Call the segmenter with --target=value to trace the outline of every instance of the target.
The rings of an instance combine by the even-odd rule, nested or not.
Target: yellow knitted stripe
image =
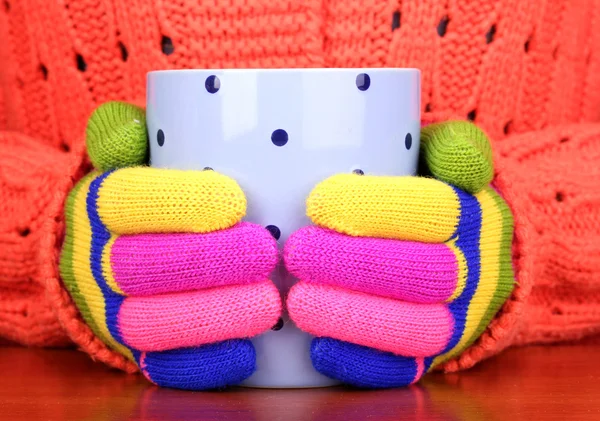
[[[120,288],[115,281],[110,258],[111,258],[112,248],[117,238],[116,236],[112,235],[104,249],[102,255],[102,269],[104,277],[108,286],[115,292],[121,295],[126,295]]]
[[[465,327],[460,340],[452,350],[435,358],[432,367],[437,365],[458,355],[475,340],[475,333],[490,304],[498,286],[500,270],[500,249],[503,231],[503,218],[495,200],[488,190],[483,190],[475,195],[481,206],[482,220],[480,243],[481,276],[476,290],[467,310]]]
[[[375,237],[435,243],[442,243],[451,238],[457,228],[460,211],[459,200],[453,188],[435,179],[416,177],[397,177],[363,176],[352,174],[341,174],[329,178],[315,187],[307,201],[307,214],[315,224],[343,233],[354,236]]]
[[[466,285],[467,275],[467,263],[463,252],[458,248],[456,244],[456,240],[453,240],[447,243],[447,245],[454,253],[457,260],[457,264],[458,268],[457,276],[458,276],[456,288],[452,296],[447,299],[446,302],[450,302],[454,301],[457,297],[461,295]]]
[[[109,175],[102,183],[97,201],[99,216],[110,232],[117,235],[126,234],[169,232],[199,232],[204,233],[228,228],[241,221],[246,211],[246,199],[242,190],[233,179],[212,171],[184,171],[143,167],[136,167],[117,170]]]
[[[104,297],[92,274],[90,259],[91,253],[91,245],[92,233],[89,219],[87,215],[86,204],[86,199],[90,184],[93,180],[93,176],[84,181],[86,182],[79,190],[73,204],[74,208],[73,213],[76,217],[73,222],[73,270],[75,284],[85,299],[91,315],[98,329],[95,333],[109,346],[124,355],[131,360],[135,361],[129,349],[120,344],[113,338],[108,329],[105,318],[105,304]]]

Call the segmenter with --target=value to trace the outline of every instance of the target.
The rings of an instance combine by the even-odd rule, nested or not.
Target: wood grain
[[[417,386],[398,390],[366,391],[341,388],[294,390],[263,390],[238,388],[222,392],[186,392],[158,388],[149,384],[140,376],[123,374],[92,361],[83,353],[71,350],[41,350],[12,347],[0,347],[0,419],[15,420],[92,420],[96,421],[145,420],[159,421],[190,420],[278,420],[295,421],[410,420],[510,420],[600,420],[600,346],[593,344],[549,347],[532,347],[510,350],[465,372],[454,374],[432,374]]]

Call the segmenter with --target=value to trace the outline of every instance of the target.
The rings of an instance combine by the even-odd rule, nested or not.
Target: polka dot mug
[[[360,174],[410,175],[415,173],[418,159],[420,123],[420,73],[418,69],[380,68],[376,69],[284,69],[174,70],[150,72],[147,77],[147,117],[151,165],[155,167],[186,169],[213,169],[236,179],[247,195],[248,209],[246,220],[265,225],[282,246],[293,231],[310,223],[305,214],[305,199],[317,183],[336,173],[353,172]],[[243,384],[255,387],[315,387],[331,385],[335,382],[313,370],[309,355],[311,336],[298,330],[285,314],[271,331],[253,339],[257,354],[257,372]],[[284,295],[295,281],[280,265],[271,277]]]

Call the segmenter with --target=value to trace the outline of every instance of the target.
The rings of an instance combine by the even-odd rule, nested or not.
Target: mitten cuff
[[[528,220],[530,213],[530,204],[526,194],[522,194],[519,188],[519,183],[513,182],[513,174],[520,170],[513,165],[504,152],[504,148],[495,148],[495,174],[493,186],[508,204],[512,212],[514,220],[514,230],[512,254],[515,277],[515,285],[511,295],[498,312],[488,327],[473,345],[468,348],[459,356],[445,363],[440,367],[442,371],[451,372],[469,368],[480,361],[498,353],[512,344],[519,330],[524,307],[531,292],[532,284],[533,252],[535,248],[536,235],[532,225]]]
[[[54,170],[47,180],[43,180],[47,190],[53,192],[45,209],[45,222],[42,228],[43,232],[41,238],[38,264],[41,277],[45,283],[47,299],[53,309],[56,316],[69,338],[83,351],[87,353],[94,359],[116,368],[129,372],[138,371],[138,367],[123,356],[106,346],[92,331],[86,324],[71,297],[65,288],[59,274],[59,262],[64,234],[64,207],[67,196],[74,186],[91,168],[86,156],[84,142],[80,142],[81,147],[76,150],[72,150],[67,160],[60,166],[54,166]]]

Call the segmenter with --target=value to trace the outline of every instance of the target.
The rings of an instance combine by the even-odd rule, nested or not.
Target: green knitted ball
[[[86,146],[91,161],[98,170],[105,171],[119,168],[146,164],[148,156],[148,145],[146,123],[144,110],[131,104],[120,102],[107,102],[97,108],[89,119],[86,132]]]
[[[451,121],[429,125],[422,128],[420,149],[421,155],[420,159],[426,166],[428,171],[439,180],[446,182],[470,193],[476,193],[486,186],[492,181],[494,174],[493,156],[489,139],[484,132],[473,123],[465,121]]]

